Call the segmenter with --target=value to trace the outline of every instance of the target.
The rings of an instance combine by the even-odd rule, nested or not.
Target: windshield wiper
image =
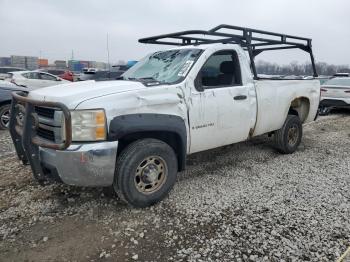
[[[126,80],[137,81],[139,81],[147,85],[149,85],[156,84],[154,85],[161,84],[167,84],[167,82],[163,80],[161,81],[156,79],[152,77],[144,77],[138,78],[131,77],[127,78],[123,78]]]
[[[164,81],[160,81],[152,77],[147,77],[135,78],[129,77],[131,78],[127,78],[127,80],[134,80],[144,82],[150,82],[150,81],[154,82],[158,82],[160,83]]]
[[[147,80],[158,81],[158,80],[152,77],[141,77],[143,78],[139,78],[137,79],[143,80]]]

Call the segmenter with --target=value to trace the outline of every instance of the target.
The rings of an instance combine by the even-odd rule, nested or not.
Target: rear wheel
[[[302,136],[302,124],[298,116],[294,115],[288,115],[286,120],[284,124],[281,129],[275,131],[274,136],[275,144],[278,151],[284,154],[290,154],[296,151],[301,142]]]
[[[10,104],[6,104],[0,107],[0,129],[3,130],[8,129],[9,125],[10,117]]]
[[[162,141],[154,139],[144,139],[134,142],[124,149],[118,158],[117,161],[115,177],[113,185],[115,190],[120,198],[129,204],[136,207],[144,207],[152,205],[158,202],[164,198],[172,188],[175,183],[177,174],[177,158],[173,149],[167,144]]]

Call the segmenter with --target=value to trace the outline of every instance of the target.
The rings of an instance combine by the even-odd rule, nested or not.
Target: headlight
[[[79,110],[75,111],[71,111],[72,131],[72,141],[98,141],[106,139],[106,119],[104,110]]]

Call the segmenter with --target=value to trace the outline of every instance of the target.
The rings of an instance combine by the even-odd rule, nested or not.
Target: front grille
[[[43,127],[39,127],[37,130],[37,135],[43,138],[54,142],[55,140],[55,136],[54,131],[42,128]]]
[[[60,111],[55,108],[54,108],[35,106],[35,112],[37,113],[39,122],[39,127],[37,130],[37,135],[42,138],[53,142],[58,142],[63,139],[62,138],[62,120],[61,122],[62,111]]]
[[[39,117],[41,116],[44,117],[53,119],[54,118],[55,110],[54,108],[40,107],[36,106],[35,109],[35,110]]]
[[[31,163],[33,171],[36,176],[40,176],[42,174],[42,170],[34,163],[39,160],[34,148],[31,145],[58,150],[63,150],[69,147],[72,141],[72,136],[71,132],[72,128],[71,117],[69,109],[63,104],[58,102],[49,102],[40,100],[36,100],[29,97],[27,92],[13,92],[11,120],[10,123],[10,132],[16,148],[19,158],[25,162],[29,161]],[[23,103],[25,106],[25,111],[22,105]],[[24,120],[22,125],[21,117]]]

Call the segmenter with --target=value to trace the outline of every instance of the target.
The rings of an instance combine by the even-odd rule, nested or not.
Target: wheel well
[[[0,107],[4,105],[11,104],[11,100],[7,100],[9,101],[4,101],[0,102]]]
[[[177,157],[178,161],[178,171],[181,171],[185,169],[186,155],[186,141],[181,141],[181,137],[177,133],[173,132],[165,131],[147,131],[143,132],[137,132],[125,135],[118,140],[118,149],[117,156],[131,143],[137,140],[148,138],[152,138],[160,140],[166,143],[171,146],[175,153]]]
[[[290,114],[299,116],[300,119],[303,124],[307,118],[309,114],[310,107],[310,103],[309,99],[304,97],[300,97],[293,100],[291,103],[288,114]]]

